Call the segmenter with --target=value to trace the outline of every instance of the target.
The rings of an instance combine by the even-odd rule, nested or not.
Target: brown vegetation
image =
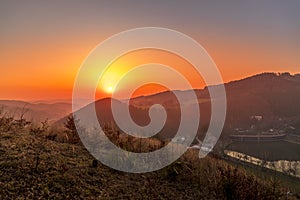
[[[115,171],[95,161],[83,146],[79,143],[74,144],[72,141],[62,140],[58,137],[53,140],[46,139],[49,132],[46,124],[42,124],[39,129],[25,128],[21,131],[10,132],[0,131],[0,199],[21,199],[25,198],[32,199],[80,199],[84,198],[91,199],[275,199],[282,198],[285,194],[280,183],[272,179],[261,179],[246,171],[233,166],[219,159],[209,156],[204,159],[199,159],[196,151],[190,150],[172,165],[158,171],[144,174],[131,174]],[[127,146],[138,147],[139,140],[133,140]],[[153,145],[161,145],[153,140]]]

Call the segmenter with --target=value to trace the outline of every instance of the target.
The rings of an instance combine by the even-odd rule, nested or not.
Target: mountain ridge
[[[300,133],[300,107],[296,105],[300,102],[300,74],[291,75],[290,73],[262,73],[239,80],[229,82],[224,84],[227,98],[227,111],[224,132],[231,132],[237,129],[254,129],[258,131],[273,129],[283,130],[288,132],[292,130],[286,130],[286,126],[294,127],[296,132]],[[140,125],[147,125],[150,121],[148,112],[151,105],[160,104],[164,106],[167,111],[167,115],[172,118],[166,123],[165,128],[160,135],[162,137],[171,138],[173,134],[169,131],[176,131],[180,122],[180,110],[179,104],[174,93],[184,93],[185,98],[184,103],[188,108],[190,104],[198,103],[200,109],[201,121],[199,122],[200,126],[198,132],[200,135],[206,128],[210,122],[211,108],[211,102],[207,86],[205,89],[167,91],[147,96],[140,96],[127,100],[130,106],[131,116],[136,123]],[[106,98],[95,101],[96,111],[99,118],[105,119],[104,122],[110,122],[114,121],[110,109],[110,104],[111,98]],[[189,101],[189,94],[195,91],[198,100],[197,102]],[[262,116],[263,120],[259,125],[251,119],[254,116]],[[123,106],[127,105],[125,100],[125,102],[117,100]],[[191,117],[194,111],[190,110]]]
[[[231,81],[224,84],[227,97],[227,112],[225,124],[225,129],[233,130],[237,128],[248,129],[252,124],[251,117],[256,115],[263,116],[264,120],[260,127],[261,129],[276,128],[281,128],[289,124],[296,128],[296,132],[300,132],[300,108],[297,103],[300,102],[300,74],[291,74],[287,72],[281,73],[265,72],[237,80]],[[115,100],[124,105],[128,102],[131,106],[130,109],[134,111],[137,115],[136,119],[140,124],[144,125],[149,122],[149,118],[148,111],[150,106],[157,103],[162,105],[169,110],[170,114],[177,117],[179,106],[178,102],[174,93],[180,93],[185,95],[184,103],[190,105],[198,102],[201,114],[202,128],[209,124],[210,118],[210,98],[208,88],[204,87],[203,89],[167,91],[162,92],[145,96],[141,96],[135,97],[129,100]],[[21,104],[25,105],[47,107],[48,113],[37,109],[38,116],[46,115],[59,109],[59,115],[50,115],[58,121],[63,121],[72,111],[71,104],[65,103],[44,104],[42,103],[34,104],[23,101],[0,100],[0,106],[8,102],[12,104]],[[101,107],[105,110],[104,114],[107,121],[112,120],[112,116],[109,112],[111,98],[98,99],[94,103],[99,106],[98,113]],[[195,92],[199,102],[190,101],[190,93]],[[58,108],[60,106],[69,108]],[[174,122],[172,119],[169,123]]]

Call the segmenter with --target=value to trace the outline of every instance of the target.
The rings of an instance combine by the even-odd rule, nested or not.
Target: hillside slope
[[[189,151],[181,158],[170,166],[155,172],[140,174],[131,174],[115,171],[99,163],[98,166],[92,167],[93,159],[84,147],[79,145],[58,142],[45,139],[43,135],[34,135],[27,131],[19,133],[0,133],[0,199],[113,199],[231,199],[277,199],[283,196],[282,189],[282,184],[277,181],[273,183],[270,178],[263,180],[244,170],[236,168],[221,160],[215,158],[209,157],[199,160],[197,152]]]

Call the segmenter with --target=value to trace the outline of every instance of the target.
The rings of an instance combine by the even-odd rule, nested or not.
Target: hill
[[[239,128],[248,128],[252,125],[251,116],[262,116],[263,120],[259,128],[262,129],[275,128],[273,127],[284,128],[281,126],[289,125],[297,127],[297,132],[300,132],[300,108],[297,103],[300,102],[300,74],[292,75],[288,73],[263,73],[240,80],[225,83],[225,87],[227,98],[227,104],[228,106],[226,122],[225,126],[230,129]],[[178,105],[171,97],[171,92],[166,92],[149,96],[143,96],[132,99],[132,104],[137,107],[142,106],[146,107],[158,101],[164,101],[162,102],[170,107]],[[209,110],[210,104],[209,105],[210,99],[208,89],[205,88],[201,90],[195,90],[198,100],[199,105]],[[193,102],[189,102],[189,94],[193,91],[174,91],[178,93],[183,93],[186,97],[186,104],[195,103]],[[208,112],[203,112],[204,116],[211,114]]]
[[[289,128],[286,126],[292,126],[298,129],[294,132],[300,132],[299,120],[300,118],[300,107],[297,105],[300,100],[300,74],[293,75],[286,73],[279,74],[273,73],[263,73],[238,81],[231,82],[225,85],[227,94],[228,106],[228,111],[226,123],[226,126],[232,128],[249,128],[253,123],[250,118],[253,116],[262,116],[263,119],[257,128],[267,130],[265,129],[276,128],[280,129]]]
[[[237,129],[251,129],[257,131],[265,131],[271,129],[277,129],[289,133],[300,134],[300,108],[297,103],[300,102],[300,74],[292,75],[288,73],[263,73],[240,80],[230,82],[225,84],[227,99],[227,112],[223,136],[230,134]],[[171,138],[177,130],[180,122],[180,107],[175,95],[177,93],[184,97],[184,103],[185,109],[189,109],[189,105],[199,104],[201,119],[198,134],[203,135],[210,121],[211,109],[210,96],[207,88],[199,90],[173,91],[168,91],[152,95],[136,97],[126,101],[118,101],[118,106],[125,107],[129,103],[132,118],[138,125],[147,125],[150,121],[148,113],[150,107],[155,104],[160,104],[164,106],[167,112],[168,117],[165,127],[157,136],[161,138]],[[111,99],[102,99],[82,109],[86,109],[91,106],[96,106],[98,118],[102,123],[110,123],[114,121],[111,112]],[[195,91],[198,101],[192,102],[190,96]],[[194,115],[194,110],[190,109],[188,115]],[[263,119],[258,122],[255,117]],[[65,119],[59,121],[60,125]]]

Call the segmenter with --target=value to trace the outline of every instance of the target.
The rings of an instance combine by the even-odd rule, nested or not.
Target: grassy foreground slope
[[[99,163],[97,167],[92,167],[93,159],[83,146],[79,144],[74,144],[64,143],[46,139],[43,135],[35,135],[26,131],[19,133],[0,133],[0,199],[104,199],[281,199],[285,198],[285,193],[284,188],[278,181],[272,180],[261,180],[248,172],[234,167],[221,160],[215,158],[209,157],[199,160],[195,151],[189,151],[181,158],[178,161],[167,167],[158,171],[144,174],[131,174],[119,172],[111,169]]]

